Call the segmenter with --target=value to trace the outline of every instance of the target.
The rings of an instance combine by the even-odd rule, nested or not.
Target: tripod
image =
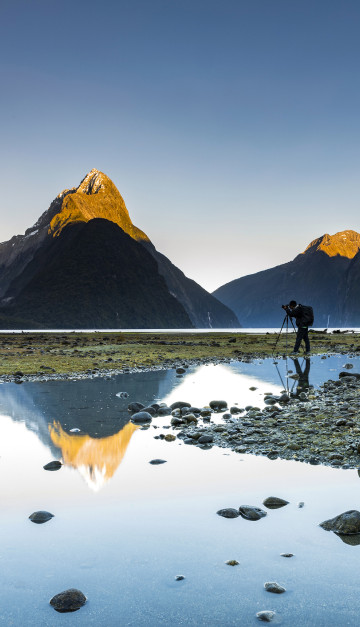
[[[291,317],[286,313],[280,330],[273,350],[273,356],[280,338],[280,336],[286,322],[286,355],[287,353],[288,346],[287,342],[288,338],[289,318],[290,318],[291,323],[294,330],[296,333],[296,329],[293,322]]]

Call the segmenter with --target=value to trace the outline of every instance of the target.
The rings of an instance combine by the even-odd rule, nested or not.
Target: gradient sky
[[[102,0],[0,0],[1,159],[0,242],[29,228],[61,190],[76,185],[93,166],[110,176],[122,194],[134,223],[148,234],[155,246],[191,277],[210,291],[233,279],[290,260],[318,236],[347,229],[359,230],[360,112],[360,2],[356,0]]]

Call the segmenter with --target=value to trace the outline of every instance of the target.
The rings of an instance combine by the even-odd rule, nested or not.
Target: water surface
[[[2,529],[1,558],[0,622],[5,625],[96,625],[257,625],[256,611],[273,608],[277,613],[275,624],[333,626],[358,624],[359,546],[351,546],[318,527],[319,522],[349,509],[358,509],[360,480],[357,472],[238,454],[222,449],[200,450],[177,441],[168,443],[153,437],[168,432],[169,418],[155,418],[147,431],[130,424],[127,403],[136,400],[143,402],[184,400],[202,406],[214,398],[223,398],[231,404],[262,406],[264,392],[279,392],[284,385],[298,385],[286,376],[295,368],[293,361],[278,361],[278,371],[270,360],[190,368],[185,378],[177,378],[175,370],[121,375],[112,378],[0,385],[0,456]],[[268,511],[267,517],[257,522],[217,517],[217,509],[245,504],[260,506],[269,495],[285,497],[291,503],[283,509]],[[360,372],[360,360],[336,356],[325,359],[311,358],[309,381],[315,387],[331,377],[336,379],[346,363],[354,364],[353,371]],[[58,614],[47,603],[54,594],[72,586],[83,590],[89,602],[75,614]],[[44,508],[56,516],[45,525],[35,525],[27,519],[31,513]],[[273,595],[263,590],[264,581],[277,581],[288,589],[284,595]],[[47,472],[41,467],[52,459],[64,459],[65,465],[59,472]],[[168,461],[156,467],[147,462],[157,457]],[[235,558],[240,566],[230,567],[224,562]],[[295,553],[291,560],[279,556],[283,552]],[[174,581],[178,574],[186,576],[182,582]],[[297,508],[298,501],[305,501],[305,508]],[[116,396],[127,391],[128,399]]]

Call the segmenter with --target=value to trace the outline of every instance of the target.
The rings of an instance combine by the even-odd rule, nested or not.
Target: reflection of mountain
[[[95,490],[99,490],[107,480],[111,478],[122,461],[130,441],[132,435],[139,427],[130,422],[124,426],[122,430],[111,436],[99,439],[90,437],[89,435],[75,435],[66,433],[62,428],[59,422],[54,421],[53,425],[49,425],[49,430],[51,439],[55,446],[61,450],[64,464],[76,468],[85,479],[88,485]]]
[[[8,415],[16,422],[23,422],[29,430],[35,433],[55,458],[63,457],[65,463],[76,467],[91,485],[99,485],[112,476],[122,459],[135,427],[128,424],[129,419],[128,404],[136,400],[148,405],[156,400],[160,400],[182,381],[176,378],[175,370],[166,370],[120,375],[109,379],[99,378],[71,381],[67,380],[25,383],[18,385],[11,383],[0,385],[0,413]],[[120,398],[115,395],[120,392],[125,392],[129,395],[125,398]],[[70,433],[73,428],[80,428],[80,434]]]

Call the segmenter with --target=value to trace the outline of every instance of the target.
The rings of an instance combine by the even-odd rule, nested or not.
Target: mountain
[[[240,326],[235,314],[200,286],[186,276],[163,255],[157,251],[145,233],[133,225],[123,198],[111,180],[103,173],[93,168],[76,188],[66,189],[59,194],[35,224],[25,232],[0,245],[0,326],[15,328],[27,326],[62,326],[76,328],[91,326],[96,328],[113,327],[157,327],[235,327]]]
[[[360,234],[349,229],[332,235],[326,234],[312,241],[303,252],[287,263],[231,281],[214,291],[213,295],[234,310],[245,327],[276,327],[281,326],[284,314],[280,307],[293,299],[298,302],[313,306],[315,319],[314,327],[326,327],[330,315],[330,326],[347,326],[351,319],[351,325],[360,327],[360,315],[356,312],[360,311],[360,252]]]

